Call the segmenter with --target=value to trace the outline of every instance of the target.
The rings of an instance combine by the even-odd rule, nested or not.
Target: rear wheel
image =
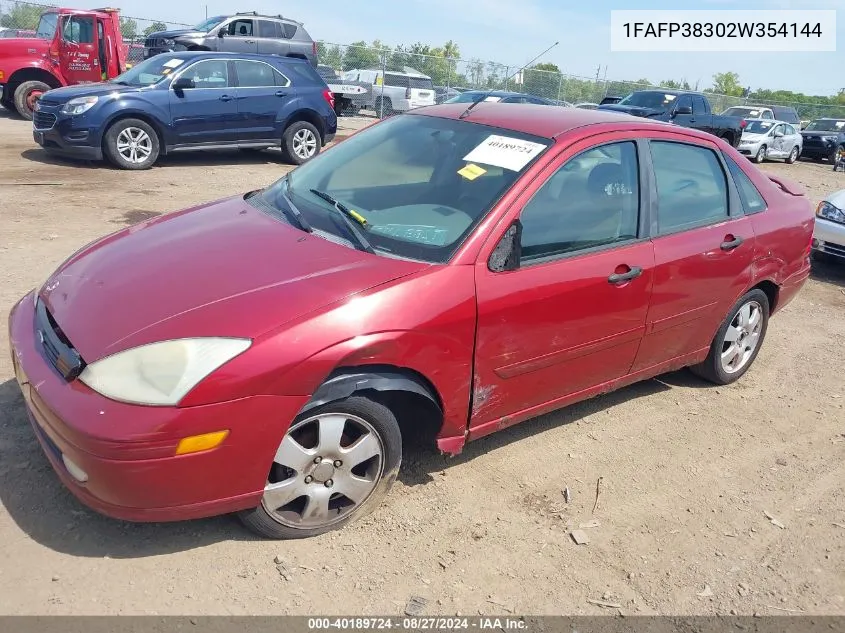
[[[770,308],[767,295],[759,289],[754,289],[743,296],[733,307],[714,338],[708,356],[703,363],[690,368],[694,373],[703,378],[718,385],[725,385],[735,382],[750,368],[757,356],[766,335]]]
[[[43,82],[39,81],[28,81],[20,84],[16,89],[13,96],[15,109],[24,118],[28,120],[33,120],[35,102],[46,92],[50,90],[50,86]]]
[[[238,516],[248,528],[265,537],[277,539],[290,539],[312,537],[341,527],[373,510],[387,494],[397,476],[402,456],[401,434],[395,416],[387,407],[363,397],[352,396],[307,412],[295,420],[278,447],[265,487],[261,505],[252,510],[241,512]]]
[[[759,164],[764,162],[767,153],[767,149],[765,145],[762,145],[755,156],[754,161]]]
[[[117,167],[128,170],[143,170],[151,168],[158,159],[160,151],[160,144],[158,136],[154,129],[144,121],[136,119],[122,119],[115,123],[106,133],[104,139],[104,152],[107,158]]]
[[[795,146],[791,151],[786,161],[789,164],[794,164],[797,160],[799,156],[800,152],[798,146]]]
[[[282,149],[286,159],[296,165],[303,164],[318,154],[322,144],[320,135],[316,127],[307,121],[296,121],[285,130],[282,141]]]

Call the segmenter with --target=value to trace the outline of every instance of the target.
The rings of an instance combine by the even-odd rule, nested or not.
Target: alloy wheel
[[[147,132],[139,128],[133,127],[127,127],[118,134],[116,145],[118,153],[127,161],[134,164],[141,164],[147,161],[152,153],[153,149],[153,142]]]
[[[370,496],[381,478],[384,468],[384,447],[380,437],[371,424],[362,418],[344,413],[324,413],[301,421],[292,426],[278,448],[262,500],[262,506],[273,519],[283,525],[299,529],[320,528],[339,522],[363,504]]]
[[[301,129],[296,132],[292,140],[292,145],[294,152],[299,158],[304,159],[310,158],[316,153],[317,147],[317,138],[311,130],[307,129]]]
[[[720,359],[722,369],[728,374],[733,374],[743,369],[750,361],[759,345],[763,326],[763,308],[757,301],[749,301],[741,306],[734,316],[724,335]]]

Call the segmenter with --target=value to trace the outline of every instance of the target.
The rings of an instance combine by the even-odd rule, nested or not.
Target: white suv
[[[432,80],[429,76],[409,70],[405,72],[354,69],[344,73],[343,80],[348,81],[362,82],[372,85],[372,89],[364,98],[362,102],[356,104],[363,108],[374,110],[378,116],[387,116],[394,113],[435,104],[436,95]]]

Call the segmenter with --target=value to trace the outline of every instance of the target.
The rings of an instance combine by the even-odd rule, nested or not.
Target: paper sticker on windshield
[[[179,59],[171,59],[163,64],[163,67],[172,69],[177,67],[183,64],[185,60]]]
[[[835,125],[837,129],[842,129],[840,128],[845,127],[845,121],[837,121]]]
[[[468,180],[473,180],[486,173],[486,170],[479,166],[474,164],[467,164],[464,168],[460,169],[457,173]]]
[[[501,97],[493,96],[489,96],[484,99],[485,102],[499,102],[501,99]]]
[[[545,145],[519,139],[497,135],[491,135],[462,159],[471,163],[480,163],[499,167],[513,171],[519,171],[535,157],[545,149]]]

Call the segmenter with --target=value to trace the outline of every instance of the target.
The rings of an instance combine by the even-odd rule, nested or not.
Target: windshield
[[[186,61],[178,56],[170,55],[157,55],[135,66],[113,79],[111,83],[142,87],[156,84],[163,80],[176,69],[184,64]]]
[[[501,100],[501,97],[497,96],[485,96],[489,93],[481,92],[464,92],[445,101],[445,103],[472,103],[481,100],[493,102],[497,102]]]
[[[840,132],[845,129],[845,120],[821,119],[813,121],[806,126],[805,131],[823,131]]]
[[[654,91],[644,91],[632,93],[620,101],[618,105],[632,106],[665,111],[669,105],[677,98],[677,95]]]
[[[210,31],[223,22],[226,18],[226,16],[219,16],[215,17],[209,18],[194,27],[194,30],[198,32],[208,32]]]
[[[41,17],[36,32],[36,37],[43,39],[52,39],[56,31],[59,16],[55,13],[44,13]]]
[[[504,193],[550,144],[549,140],[507,130],[464,121],[417,115],[399,115],[356,134],[339,144],[330,151],[311,160],[263,192],[262,200],[283,214],[289,198],[314,229],[352,241],[334,205],[325,199],[326,194],[350,210],[361,225],[361,231],[377,253],[435,263],[448,261],[464,240]]]
[[[755,134],[766,134],[770,132],[775,125],[775,123],[768,121],[754,120],[756,121],[750,121],[744,129],[744,132],[747,132]]]

